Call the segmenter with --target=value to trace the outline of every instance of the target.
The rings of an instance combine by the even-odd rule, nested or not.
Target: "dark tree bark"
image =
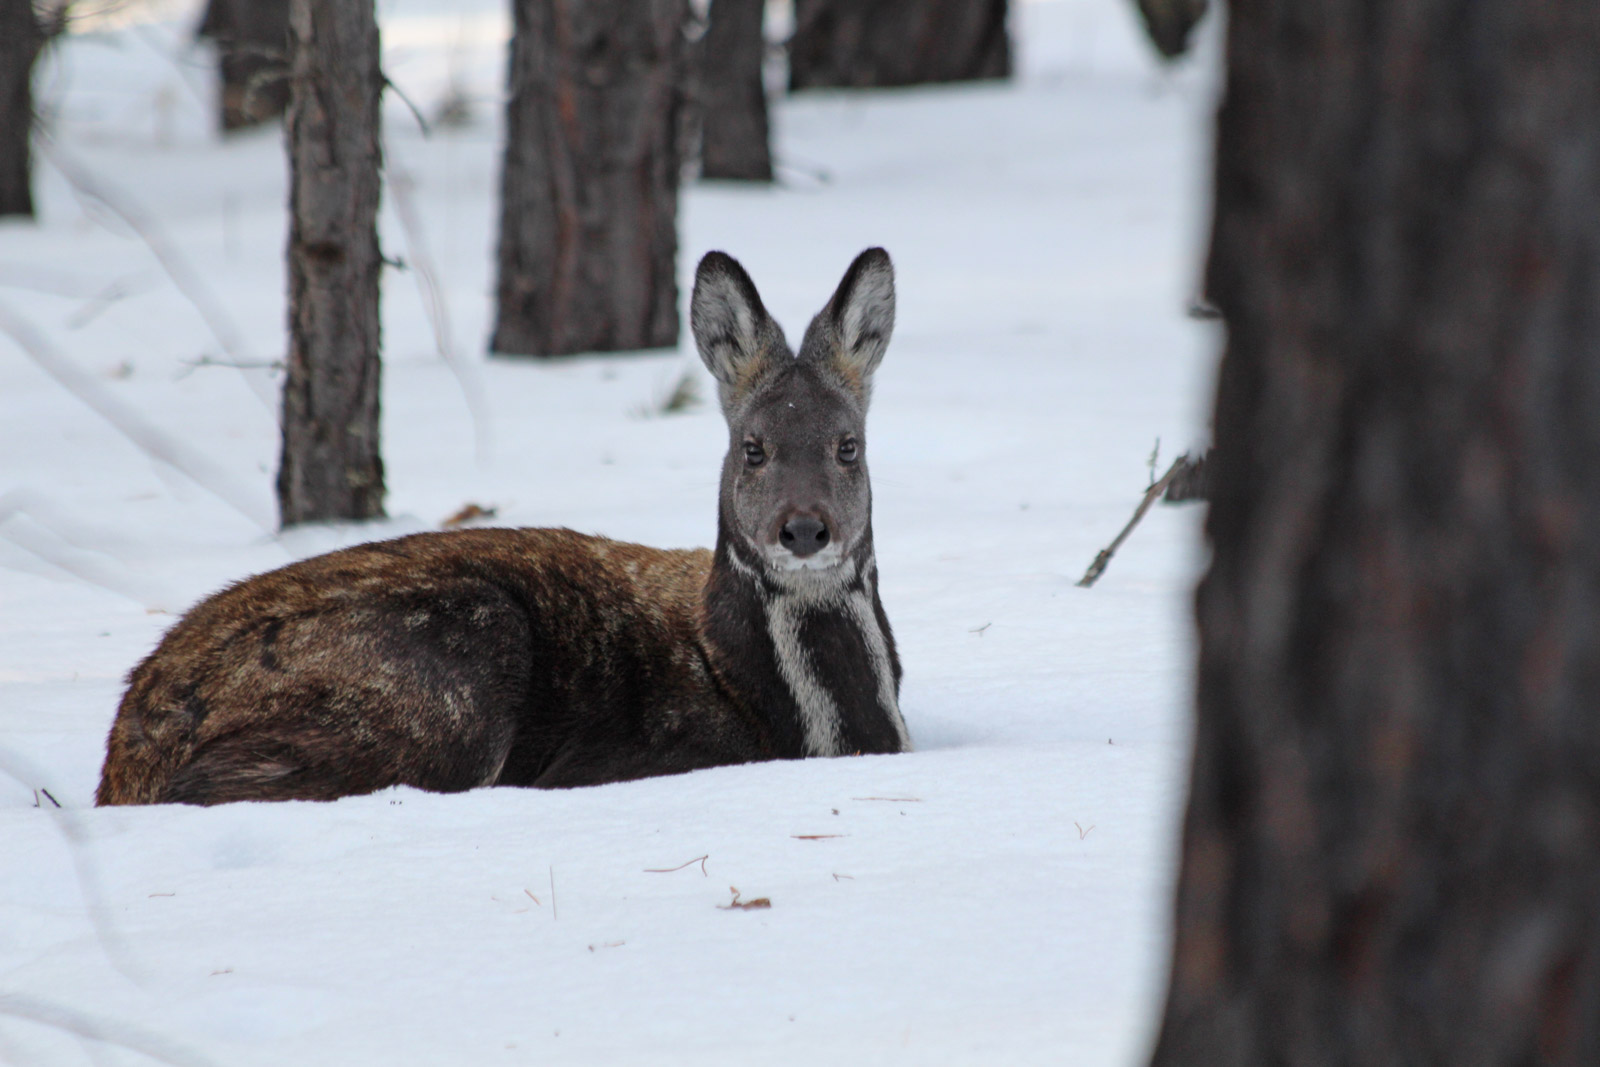
[[[31,140],[34,115],[31,88],[32,70],[47,38],[45,30],[35,12],[32,0],[0,0],[0,217],[16,215],[31,217],[35,214],[31,186]]]
[[[1208,6],[1208,0],[1137,0],[1137,5],[1146,28],[1147,34],[1161,56],[1167,59],[1176,59],[1187,52],[1192,31],[1205,14]]]
[[[265,123],[282,115],[289,104],[288,60],[289,0],[209,0],[196,35],[214,40],[219,52],[219,121],[223,131],[233,131]]]
[[[1209,292],[1231,330],[1217,395],[1209,527],[1213,561],[1197,596],[1200,643],[1197,734],[1177,905],[1174,971],[1155,1065],[1600,1064],[1600,61],[1600,6],[1589,0],[1512,4],[1483,0],[1235,0],[1229,7],[1227,92],[1218,123]]]
[[[375,226],[380,194],[379,110],[382,84],[373,0],[294,0],[291,9],[292,97],[286,126],[291,169],[289,246],[290,346],[283,412],[283,445],[277,490],[282,524],[382,516],[384,484],[379,447],[379,290],[381,259]]]
[[[772,178],[767,100],[763,74],[766,46],[763,30],[764,0],[711,0],[708,29],[701,40],[697,82],[697,103],[701,120],[701,176],[707,178],[770,182]]]
[[[685,64],[685,0],[514,0],[515,26],[511,52],[498,265],[498,319],[490,347],[497,353],[547,356],[588,351],[618,351],[677,345],[679,331],[676,278],[679,116]]]
[[[833,87],[883,87],[1009,77],[1012,71],[1006,0],[795,0],[795,29],[789,45],[790,90]]]

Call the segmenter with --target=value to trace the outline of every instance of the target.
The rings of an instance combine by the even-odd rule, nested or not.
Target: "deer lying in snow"
[[[871,380],[889,342],[894,318],[893,268],[885,251],[871,248],[856,258],[794,357],[742,266],[724,253],[710,252],[699,265],[690,311],[699,354],[715,378],[731,438],[722,473],[716,550],[661,550],[553,529],[490,529],[424,534],[340,550],[243,581],[195,606],[134,671],[111,730],[97,802],[103,804],[335,798],[401,784],[443,792],[497,784],[550,787],[587,785],[756,760],[905,751],[909,738],[897,704],[900,664],[877,589],[864,430]]]

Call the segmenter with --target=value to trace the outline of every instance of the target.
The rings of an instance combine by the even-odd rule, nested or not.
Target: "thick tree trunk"
[[[1231,331],[1217,396],[1209,527],[1213,561],[1196,599],[1201,641],[1196,750],[1184,836],[1170,993],[1155,1065],[1600,1064],[1600,61],[1600,6],[1589,0],[1512,4],[1483,0],[1236,0],[1230,5],[1227,89],[1218,124],[1215,223],[1207,284]]]
[[[380,324],[379,311],[380,254],[375,226],[380,193],[379,109],[382,84],[373,0],[294,0],[291,9],[292,98],[286,124],[291,170],[289,247],[290,347],[283,413],[283,449],[277,486],[282,524],[382,516],[384,487],[379,445]]]
[[[34,213],[31,185],[31,139],[34,114],[31,91],[32,69],[46,39],[33,8],[32,0],[0,0],[0,217],[16,215],[32,217]]]
[[[498,319],[490,347],[497,353],[541,355],[667,347],[677,345],[676,228],[679,161],[677,137],[685,58],[685,0],[514,0],[515,25],[511,56],[498,269]]]
[[[288,60],[289,0],[209,0],[196,35],[214,40],[219,52],[219,122],[224,131],[242,130],[282,116],[289,103]]]
[[[795,0],[795,30],[789,45],[790,89],[837,87],[881,87],[1010,77],[1011,67],[1006,0]]]
[[[711,0],[708,29],[700,44],[697,103],[701,120],[701,176],[707,178],[771,182],[772,176],[767,101],[763,73],[766,45],[763,30],[764,0]]]

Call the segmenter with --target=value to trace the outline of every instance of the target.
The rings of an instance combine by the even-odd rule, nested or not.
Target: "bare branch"
[[[126,978],[138,985],[144,983],[144,973],[128,951],[113,923],[97,871],[87,847],[88,835],[76,809],[58,806],[42,809],[53,821],[69,845],[79,886],[83,896],[85,909],[97,941],[111,966]],[[11,749],[0,747],[0,773],[24,785],[45,780],[47,772],[26,757]],[[0,1014],[5,1013],[6,997],[0,997]]]
[[[1076,584],[1084,588],[1092,587],[1103,572],[1114,554],[1156,500],[1165,490],[1174,477],[1188,465],[1188,457],[1185,453],[1177,459],[1162,477],[1147,489],[1133,516],[1109,546],[1099,553],[1083,576]]]
[[[12,312],[7,304],[0,302],[0,332],[9,335],[41,368],[77,398],[97,412],[144,453],[174,469],[269,532],[277,529],[270,507],[254,495],[241,490],[232,477],[207,456],[172,437],[123,402],[57,350],[29,322]]]
[[[237,363],[251,363],[251,356],[236,326],[200,276],[168,241],[151,216],[128,197],[99,180],[45,135],[35,136],[36,147],[68,182],[80,197],[106,208],[119,218],[143,240],[174,284],[196,309],[228,356]],[[246,382],[266,407],[277,417],[280,399],[275,388],[255,375],[245,374]]]
[[[476,455],[480,463],[487,459],[491,444],[489,415],[482,380],[477,368],[462,357],[455,347],[448,306],[435,262],[428,247],[421,219],[413,195],[415,181],[408,170],[390,167],[387,183],[407,245],[407,253],[414,265],[413,271],[425,311],[432,327],[437,351],[457,381],[473,422]]]
[[[132,1024],[87,1013],[68,1006],[19,994],[2,994],[0,998],[0,1015],[27,1020],[80,1037],[137,1052],[156,1061],[177,1067],[215,1067],[216,1062],[161,1035]]]
[[[406,106],[410,111],[418,124],[424,138],[431,138],[431,129],[427,121],[418,107],[402,89],[384,73],[382,77],[384,86],[393,92]]]

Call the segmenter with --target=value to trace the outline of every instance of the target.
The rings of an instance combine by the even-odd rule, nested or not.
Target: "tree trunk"
[[[514,0],[515,25],[512,45],[498,264],[498,318],[491,345],[495,353],[547,355],[673,346],[677,344],[676,229],[679,159],[677,137],[685,55],[685,0]]]
[[[291,338],[283,414],[283,448],[277,489],[282,524],[382,516],[383,472],[379,449],[380,322],[379,311],[380,254],[375,226],[380,193],[379,109],[382,85],[378,35],[372,0],[294,0],[291,9],[292,97],[286,125],[291,167],[291,230],[288,251]]]
[[[31,90],[32,69],[46,39],[33,8],[32,0],[0,0],[0,217],[16,215],[33,217],[34,209],[31,188],[31,136],[34,117]]]
[[[795,0],[795,29],[789,46],[790,90],[833,87],[881,87],[1010,77],[1011,51],[1006,26],[1007,0]]]
[[[1217,395],[1209,528],[1213,561],[1197,596],[1200,648],[1197,735],[1177,901],[1174,963],[1156,1065],[1600,1064],[1600,61],[1600,6],[1589,0],[1507,4],[1484,0],[1235,0],[1229,7],[1227,92],[1218,123],[1209,291],[1231,330]]]
[[[196,36],[215,40],[219,54],[219,121],[224,132],[260,125],[283,114],[289,103],[288,60],[289,0],[209,0]]]
[[[1208,6],[1208,0],[1137,0],[1137,4],[1149,38],[1164,59],[1176,59],[1187,52],[1192,31],[1205,14]]]
[[[772,178],[767,101],[763,73],[766,45],[763,29],[764,0],[711,0],[708,29],[701,41],[697,101],[701,118],[701,175],[705,178],[770,182]]]

